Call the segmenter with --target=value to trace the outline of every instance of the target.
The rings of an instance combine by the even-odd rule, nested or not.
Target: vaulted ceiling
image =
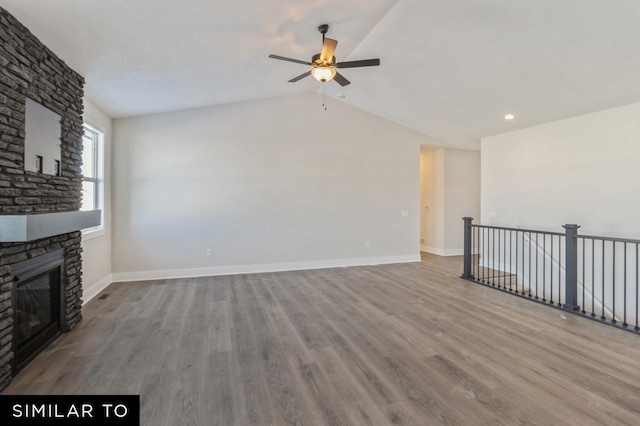
[[[320,50],[321,38],[316,26],[329,23],[329,36],[339,41],[336,56],[339,61],[380,57],[381,67],[347,69],[342,73],[353,82],[344,88],[331,81],[326,88],[333,102],[344,102],[421,132],[439,146],[471,147],[482,137],[640,101],[640,2],[633,0],[301,0],[179,0],[2,0],[2,5],[72,67],[86,77],[86,94],[109,115],[115,118],[317,91],[321,85],[310,77],[293,84],[286,81],[306,70],[303,65],[267,59],[270,53],[307,60]],[[516,115],[514,120],[504,121],[507,112]]]

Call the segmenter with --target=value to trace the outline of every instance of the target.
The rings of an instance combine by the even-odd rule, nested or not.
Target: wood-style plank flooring
[[[84,309],[84,320],[73,332],[65,334],[18,375],[4,394],[140,394],[142,425],[274,425],[297,424],[328,425],[436,425],[443,424],[484,425],[541,424],[560,425],[640,425],[640,337],[459,279],[462,259],[424,256],[422,263],[112,284],[104,291],[109,297],[90,301]]]

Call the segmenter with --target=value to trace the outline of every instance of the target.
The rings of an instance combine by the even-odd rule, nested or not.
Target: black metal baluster
[[[498,254],[497,259],[497,263],[498,269],[496,272],[498,276],[498,280],[497,284],[498,288],[501,288],[500,280],[501,280],[500,264],[501,254],[501,249],[502,249],[500,241],[501,237],[500,236],[501,229],[498,229],[498,243],[497,252]]]
[[[615,289],[616,269],[616,255],[615,257],[616,249],[616,242],[612,241],[613,248],[612,251],[612,278],[613,276],[612,285],[612,318],[611,322],[616,325],[616,311],[615,307],[616,297]]]
[[[586,287],[585,266],[585,240],[586,239],[582,238],[582,304],[582,308],[581,313],[584,314],[586,313],[585,308],[585,299]]]
[[[499,229],[494,231],[494,281],[493,279],[494,286],[500,288],[499,279],[499,262],[500,256],[499,252],[500,248],[500,238]],[[497,239],[495,234],[497,230]],[[496,239],[498,240],[496,245]]]
[[[489,228],[485,228],[486,246],[485,258],[484,265],[484,271],[485,283],[487,283],[488,285],[489,277],[489,244],[490,240],[489,235]]]
[[[474,261],[473,279],[477,281],[478,279],[478,275],[481,271],[478,269],[480,262],[480,228],[474,227],[475,233],[473,237],[475,243],[471,249],[475,251],[475,257],[474,255],[475,263]]]
[[[605,314],[605,241],[603,238],[602,243],[602,309],[601,320],[605,320],[606,319]]]
[[[478,271],[479,281],[483,281],[484,279],[484,269],[481,269],[481,260],[484,259],[485,255],[484,248],[484,228],[480,227],[478,229],[479,233],[480,245],[479,249],[478,264]],[[480,279],[480,276],[482,276],[482,279]]]
[[[529,276],[528,283],[528,296],[530,297],[532,296],[531,291],[532,284],[531,273],[531,256],[532,256],[531,252],[532,236],[530,232],[529,234],[528,257],[528,278]]]
[[[478,237],[479,241],[478,256],[478,273],[476,277],[477,280],[481,282],[483,280],[483,276],[480,267],[481,259],[483,259],[484,255],[484,241],[483,234],[484,232],[482,227],[478,227]]]
[[[513,239],[512,230],[509,230],[509,289],[512,293],[512,281],[513,275],[512,266],[513,268],[512,259],[512,253],[513,255],[512,249],[513,251],[512,245]]]
[[[525,242],[526,234],[523,230],[522,237],[523,238],[522,245],[522,262],[523,272],[522,291],[522,295],[525,295],[525,286],[524,288],[525,283],[525,279],[527,275],[525,249]]]
[[[592,308],[591,317],[595,317],[595,262],[595,239],[593,238],[591,239],[592,243],[592,259],[591,263],[592,265],[592,282],[591,280],[592,287],[591,285]]]
[[[477,226],[476,230],[477,234],[477,259],[475,279],[476,281],[480,281],[481,280],[480,273],[480,262],[482,254],[482,241],[481,228]]]
[[[543,234],[543,288],[542,301],[546,303],[546,234]]]
[[[553,235],[551,235],[551,261],[549,267],[549,304],[550,302],[553,306]]]
[[[495,243],[495,228],[493,228],[492,231],[492,270],[491,275],[492,273],[491,284],[493,286],[495,286],[495,248],[496,250]]]
[[[480,263],[482,255],[483,248],[482,245],[482,228],[478,226],[477,230],[478,234],[477,233],[478,241],[478,249],[477,247],[478,252],[477,261],[478,261],[477,268],[476,281],[481,281],[480,267]]]
[[[500,258],[502,259],[502,263],[500,265],[500,281],[502,281],[502,289],[506,289],[507,287],[507,283],[505,282],[506,274],[506,264],[504,260],[504,257],[506,253],[506,249],[504,244],[505,234],[506,230],[502,229],[502,237],[500,241]]]
[[[477,267],[476,273],[475,278],[476,276],[476,280],[479,280],[480,270],[480,259],[482,254],[480,253],[482,252],[481,247],[481,228],[477,227],[479,228],[476,228],[477,236],[477,240],[478,240],[476,249],[477,253],[476,255],[477,263],[476,267]]]
[[[487,277],[487,273],[488,251],[488,228],[483,228],[483,232],[482,230],[483,238],[483,254],[482,281],[484,283],[486,283]]]
[[[537,301],[538,299],[538,237],[539,235],[536,231],[536,241],[534,245],[533,246],[536,250],[536,260],[535,264],[536,270],[535,277],[536,275],[536,294],[535,296]]]
[[[626,301],[627,293],[627,242],[624,242],[624,277],[623,281],[624,285],[623,294],[623,304],[624,302],[623,311],[623,327],[628,327],[627,320],[627,299]]]
[[[561,244],[562,238],[560,235],[558,238],[558,248],[559,260],[558,265],[559,263],[558,272],[558,300],[557,304],[560,308],[562,306],[561,299],[561,273],[562,267],[561,269],[562,257],[562,249]]]
[[[473,226],[469,224],[469,228],[470,248],[470,256],[469,258],[471,263],[470,266],[470,273],[472,277],[473,275],[473,268],[474,270],[473,263],[474,265],[473,256],[473,247],[474,239],[473,230]],[[468,278],[470,277],[465,277]]]
[[[489,235],[490,230],[489,228],[485,228],[486,238],[486,254],[484,270],[485,274],[485,283],[489,284],[489,264],[490,260],[489,247],[490,240]]]
[[[506,242],[506,238],[507,230],[503,230],[503,256],[502,271],[503,289],[506,289],[506,275],[507,271],[506,264],[506,249],[507,247]]]
[[[493,235],[493,229],[487,229],[488,234],[487,235],[487,247],[491,249],[491,253],[487,259],[487,284],[493,285],[493,244],[491,243]]]
[[[480,269],[481,265],[481,261],[484,257],[484,228],[480,227],[478,228],[479,236],[479,244],[478,265],[478,271],[477,280],[482,282],[484,277],[483,276],[483,271]]]
[[[530,273],[530,262],[527,260],[529,255],[528,255],[526,242],[527,240],[527,233],[523,231],[522,236],[523,240],[522,249],[522,266],[523,270],[522,293],[524,296],[528,290],[525,290],[525,282],[527,282],[528,289],[530,286],[530,278],[528,278]]]
[[[519,261],[518,244],[518,239],[519,231],[516,231],[515,251],[516,265],[515,263],[516,277],[516,293],[518,293],[518,265]]]
[[[507,290],[507,281],[506,283],[507,273],[506,252],[507,248],[506,241],[507,229],[503,230],[503,240],[502,250],[503,256],[502,271],[503,289]]]
[[[493,243],[492,243],[495,229],[490,230],[491,234],[489,236],[489,245],[491,248],[491,260],[490,260],[488,265],[487,266],[487,272],[489,276],[486,281],[493,286],[493,250],[495,247]]]
[[[636,331],[640,331],[640,324],[638,324],[638,306],[640,306],[640,299],[638,296],[638,262],[640,259],[638,255],[638,243],[636,243],[636,324],[635,329]]]
[[[472,272],[474,276],[474,280],[478,280],[478,274],[477,265],[479,261],[479,249],[475,246],[479,244],[479,239],[478,228],[474,226],[472,228],[473,232],[472,235],[474,235],[473,240],[474,240],[476,245],[472,244],[472,257],[474,260],[473,269],[472,267]],[[474,256],[473,251],[476,251],[475,255]]]
[[[481,232],[481,248],[482,246],[481,253],[482,263],[484,264],[486,261],[485,240],[485,229],[486,228],[482,227],[480,228]],[[485,270],[483,265],[481,272],[481,274],[479,271],[479,275],[481,275],[480,281],[484,284],[485,274]],[[479,263],[479,267],[480,269],[480,265]]]

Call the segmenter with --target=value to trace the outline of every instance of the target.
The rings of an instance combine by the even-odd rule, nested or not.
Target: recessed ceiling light
[[[507,120],[511,120],[514,119],[514,115],[510,114],[508,114],[503,117]]]

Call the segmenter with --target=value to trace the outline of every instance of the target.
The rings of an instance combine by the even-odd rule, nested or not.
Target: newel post
[[[464,257],[463,262],[464,262],[462,278],[469,279],[473,278],[472,271],[472,224],[473,218],[469,217],[463,217],[464,225],[464,240],[463,251]]]
[[[566,310],[571,312],[580,310],[577,300],[577,284],[578,256],[577,249],[578,251],[577,231],[580,226],[576,224],[568,224],[563,226],[565,229],[566,256],[565,289],[565,303],[563,307]]]

